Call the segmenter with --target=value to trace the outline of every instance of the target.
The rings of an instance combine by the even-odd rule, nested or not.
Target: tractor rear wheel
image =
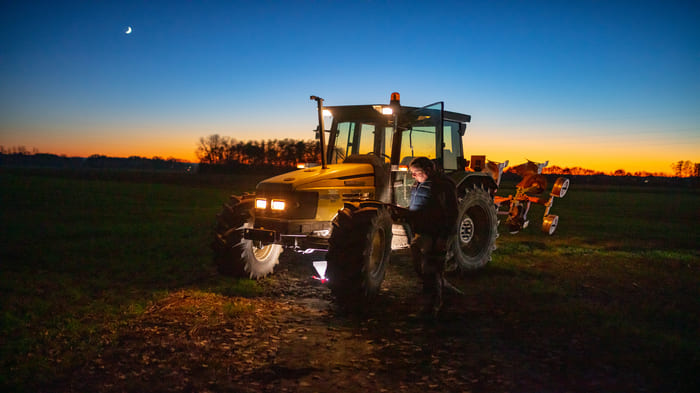
[[[274,267],[279,261],[279,256],[282,251],[281,245],[275,244],[269,244],[265,245],[243,238],[243,232],[245,228],[252,227],[254,218],[252,213],[254,202],[254,195],[247,194],[242,197],[231,196],[229,202],[224,205],[222,211],[217,216],[217,221],[215,231],[215,236],[212,246],[215,254],[214,259],[220,274],[230,275],[241,277],[260,278],[272,273]]]
[[[478,186],[472,186],[459,202],[457,229],[456,237],[452,242],[453,257],[457,265],[464,270],[469,270],[481,268],[489,262],[495,246],[496,239],[498,235],[497,228],[498,223],[496,209],[492,198],[488,190]]]
[[[354,302],[369,300],[377,294],[384,279],[391,252],[392,228],[392,221],[388,210],[379,203],[364,202],[360,203],[346,203],[344,208],[340,210],[332,223],[333,229],[329,242],[327,257],[328,266],[327,270],[328,284],[333,294],[338,302],[347,306],[352,306]]]

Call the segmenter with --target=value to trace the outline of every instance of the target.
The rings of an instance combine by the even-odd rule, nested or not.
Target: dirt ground
[[[46,388],[51,391],[104,392],[144,391],[247,392],[544,392],[622,390],[612,372],[601,370],[591,375],[581,375],[562,369],[562,364],[572,364],[565,357],[578,350],[575,342],[568,345],[567,355],[550,349],[544,342],[537,353],[515,346],[496,325],[479,323],[481,316],[492,312],[474,296],[448,297],[441,315],[435,320],[420,316],[421,293],[406,253],[395,253],[381,293],[362,315],[348,314],[334,305],[328,288],[312,279],[311,257],[285,252],[274,278],[263,280],[264,296],[252,298],[234,298],[193,290],[177,292],[158,302],[120,332],[116,341],[57,386]],[[457,277],[452,281],[458,286],[465,286],[469,277]]]

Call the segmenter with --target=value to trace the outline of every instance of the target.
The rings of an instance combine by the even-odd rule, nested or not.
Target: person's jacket
[[[456,229],[456,223],[458,212],[456,190],[454,182],[449,178],[441,174],[436,174],[424,182],[420,183],[416,182],[412,188],[408,219],[414,233],[430,235],[438,237],[446,238],[453,234]]]

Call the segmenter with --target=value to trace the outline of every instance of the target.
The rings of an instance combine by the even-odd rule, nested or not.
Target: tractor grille
[[[283,192],[279,190],[266,190],[262,183],[256,191],[256,198],[266,198],[268,201],[266,210],[260,210],[256,209],[256,217],[267,217],[279,219],[289,219],[293,220],[300,219],[314,219],[316,215],[318,202],[318,193],[314,192]],[[284,211],[273,211],[270,207],[272,199],[285,200],[286,207]]]

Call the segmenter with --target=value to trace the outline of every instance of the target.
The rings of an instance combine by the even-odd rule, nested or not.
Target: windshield
[[[335,131],[335,144],[331,159],[331,163],[339,163],[343,161],[351,154],[367,154],[374,151],[374,147],[375,125],[355,122],[342,122],[337,124]]]
[[[334,133],[333,138],[333,148],[330,154],[330,164],[342,163],[349,155],[363,155],[372,153],[382,158],[385,162],[389,161],[388,151],[391,147],[391,128],[387,127],[383,124],[378,124],[367,122],[346,121],[336,123],[331,132]]]

